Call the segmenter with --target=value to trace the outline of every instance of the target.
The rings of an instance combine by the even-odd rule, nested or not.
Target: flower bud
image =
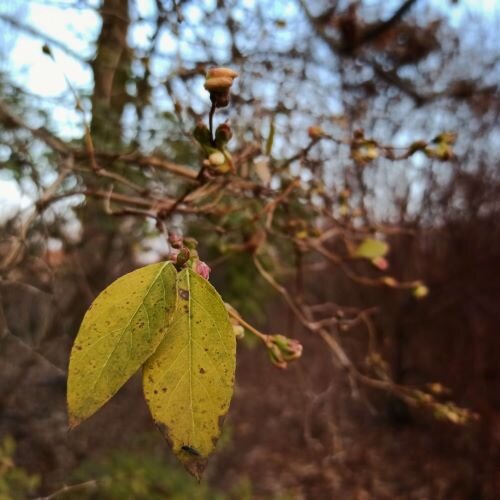
[[[429,293],[429,289],[428,288],[425,284],[421,283],[418,286],[413,289],[413,293],[414,297],[418,299],[422,299],[426,297]]]
[[[210,163],[211,166],[216,167],[217,167],[224,164],[226,160],[224,154],[221,152],[217,151],[209,155],[208,159]]]
[[[228,124],[224,123],[217,127],[215,134],[215,140],[216,146],[220,149],[224,147],[229,141],[232,137],[232,133],[231,129]]]
[[[284,360],[281,352],[279,348],[275,345],[271,344],[272,345],[268,345],[268,351],[271,362],[276,366],[281,369],[285,369],[287,368],[287,364],[285,360]]]
[[[178,255],[177,253],[176,264],[179,268],[180,267],[184,266],[188,261],[190,257],[190,252],[188,248],[184,247],[180,249]]]
[[[211,144],[210,132],[208,128],[205,124],[200,122],[196,126],[193,132],[193,136],[200,145],[204,147],[210,146]]]
[[[176,248],[174,249],[179,249],[182,247],[183,239],[179,234],[175,233],[169,233],[168,237],[168,241],[171,247]]]
[[[266,343],[271,360],[274,364],[280,368],[286,368],[288,362],[295,360],[301,357],[303,348],[299,341],[287,337],[282,335],[273,335],[269,336]]]
[[[214,103],[215,107],[224,107],[228,105],[229,101],[229,91],[234,79],[239,75],[236,72],[228,68],[211,68],[208,72],[204,86],[207,91],[209,91],[211,100]]]
[[[381,256],[380,256],[373,258],[371,261],[374,266],[383,271],[387,270],[389,266],[389,264],[386,258]]]
[[[238,76],[237,72],[229,68],[221,67],[218,67],[214,68],[210,68],[207,73],[207,78],[213,78],[222,77],[229,78],[233,80]]]
[[[202,277],[207,280],[209,279],[209,275],[211,271],[210,267],[204,262],[200,260],[196,260],[193,265],[193,270]]]
[[[226,92],[231,86],[233,81],[231,78],[221,77],[211,78],[207,79],[203,87],[210,92]]]
[[[239,339],[243,339],[245,336],[245,332],[244,328],[240,325],[236,324],[232,324],[233,331],[236,338]]]
[[[323,137],[324,136],[324,132],[322,128],[318,126],[310,126],[308,129],[308,136],[313,140],[317,140]]]

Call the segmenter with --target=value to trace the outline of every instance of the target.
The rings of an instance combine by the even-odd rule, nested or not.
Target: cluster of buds
[[[175,267],[179,270],[186,267],[190,267],[195,272],[208,281],[211,269],[207,264],[200,259],[196,248],[197,244],[196,240],[189,238],[185,238],[175,233],[171,233],[169,236],[169,244],[171,245],[172,249],[168,258],[175,263]]]
[[[279,335],[267,335],[265,342],[272,363],[278,367],[283,369],[287,368],[288,363],[301,357],[303,348],[299,341],[277,334]]]
[[[212,140],[209,130],[205,124],[199,123],[195,128],[193,134],[194,137],[200,145],[202,149],[204,157],[203,165],[211,172],[216,175],[234,171],[231,156],[225,146],[232,136],[232,131],[228,124],[224,123],[218,126],[215,133],[215,141]]]
[[[221,67],[209,68],[204,86],[210,94],[210,99],[216,108],[221,108],[227,106],[229,102],[229,92],[234,80],[239,74],[230,68]]]

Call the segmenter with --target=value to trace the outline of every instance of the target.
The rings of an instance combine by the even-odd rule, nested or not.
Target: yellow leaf
[[[208,457],[214,450],[221,431],[222,421],[228,410],[233,391],[235,366],[236,344],[234,333],[223,301],[210,283],[189,269],[185,269],[178,274],[177,282],[178,304],[167,334],[158,349],[145,365],[143,373],[143,384],[145,397],[153,417],[177,457],[191,474],[199,479],[206,466]]]
[[[389,249],[389,245],[384,241],[378,240],[371,238],[367,238],[355,249],[354,253],[354,257],[370,259],[370,260],[379,258],[384,257],[388,253]]]
[[[151,355],[156,349],[165,335],[167,327],[175,309],[176,297],[176,271],[172,263],[163,262],[146,266],[123,276],[114,282],[97,297],[85,315],[71,352],[68,374],[68,386],[67,397],[70,426],[74,427],[94,413],[113,396]]]

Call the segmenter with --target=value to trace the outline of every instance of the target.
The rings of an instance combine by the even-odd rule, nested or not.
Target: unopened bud
[[[222,77],[229,78],[233,80],[238,76],[237,72],[229,68],[223,67],[217,67],[215,68],[210,68],[207,73],[207,78],[211,79],[212,78]]]
[[[288,363],[301,357],[303,348],[299,341],[287,337],[282,335],[273,335],[268,337],[267,346],[271,360],[275,365],[281,368],[286,368]]]
[[[415,298],[420,299],[424,298],[429,294],[429,290],[427,286],[423,284],[419,284],[418,286],[413,289],[413,294]]]
[[[216,145],[218,148],[222,148],[225,144],[227,144],[232,137],[232,133],[231,129],[228,124],[224,123],[217,127],[215,134],[215,139]]]
[[[179,234],[175,233],[169,233],[168,237],[168,241],[170,245],[174,248],[179,249],[182,247],[183,239]]]
[[[245,333],[244,329],[241,325],[237,324],[233,324],[232,326],[234,334],[237,339],[243,339],[245,335]]]
[[[188,248],[184,247],[180,249],[178,255],[177,253],[176,264],[179,268],[180,267],[184,266],[188,261],[190,257],[190,252]]]
[[[371,261],[374,266],[383,271],[387,270],[389,266],[389,264],[386,258],[382,257],[376,257]]]
[[[193,135],[200,145],[205,146],[210,146],[211,141],[210,136],[210,132],[208,128],[205,124],[200,122],[196,126],[193,132]]]
[[[308,134],[311,139],[316,140],[320,139],[324,136],[324,132],[322,128],[318,126],[310,126],[308,129]]]
[[[231,78],[221,77],[211,78],[207,79],[203,87],[210,92],[226,92],[231,86],[233,81]]]
[[[211,166],[216,167],[222,165],[226,162],[226,158],[222,152],[217,151],[209,155],[208,159],[210,163]]]
[[[211,101],[214,103],[215,107],[224,107],[228,105],[229,101],[229,91],[234,79],[239,75],[236,72],[228,68],[211,68],[208,72],[204,87],[210,94]]]
[[[287,363],[283,358],[282,354],[280,350],[276,345],[272,344],[268,346],[268,351],[270,359],[273,364],[279,368],[284,369],[288,368],[287,367]]]
[[[202,277],[208,281],[209,277],[211,270],[209,266],[204,262],[200,260],[196,260],[193,265],[193,270]]]

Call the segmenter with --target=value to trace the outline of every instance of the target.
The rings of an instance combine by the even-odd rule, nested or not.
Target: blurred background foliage
[[[21,499],[58,493],[52,498],[363,499],[497,499],[500,495],[500,337],[500,229],[499,50],[500,8],[497,2],[418,0],[308,1],[238,0],[16,0],[0,3],[0,438],[0,499]],[[109,190],[114,180],[88,170],[88,136],[92,138],[98,161],[142,188],[139,197],[180,197],[187,183],[159,165],[177,164],[197,172],[201,157],[191,133],[197,122],[207,119],[210,102],[203,88],[206,69],[221,64],[239,71],[230,106],[216,113],[216,123],[229,122],[235,135],[229,145],[241,180],[284,191],[296,177],[301,181],[300,195],[275,209],[275,232],[264,232],[256,216],[267,204],[259,189],[246,196],[225,192],[214,206],[235,206],[223,214],[173,213],[167,217],[168,230],[197,238],[199,255],[212,266],[212,282],[245,318],[267,330],[299,338],[305,347],[303,357],[285,372],[274,369],[262,349],[239,348],[236,392],[229,418],[230,435],[213,460],[201,486],[174,465],[158,435],[141,439],[152,424],[140,400],[140,383],[135,379],[90,422],[68,434],[65,410],[65,372],[69,350],[85,310],[99,291],[117,277],[143,263],[165,258],[170,248],[153,220],[116,214],[120,209],[83,195],[88,190]],[[355,388],[319,337],[306,332],[254,268],[253,252],[264,245],[263,262],[291,292],[315,304],[329,303],[328,317],[336,318],[335,337],[365,374],[421,390],[443,403],[432,415],[388,393]],[[300,254],[296,241],[321,235],[329,218],[316,209],[326,198],[341,235],[328,246],[331,252],[343,251],[352,234],[386,237],[390,275],[401,281],[421,280],[431,292],[419,301],[410,291],[353,282],[335,264]],[[46,207],[36,204],[66,166],[59,150],[69,147],[81,152],[57,191],[76,193]],[[349,268],[372,279],[381,275],[370,262],[355,260]],[[450,400],[480,417],[462,426]],[[64,484],[83,484],[82,490],[62,492]],[[295,272],[299,259],[307,272]],[[403,155],[411,144],[415,154]]]

